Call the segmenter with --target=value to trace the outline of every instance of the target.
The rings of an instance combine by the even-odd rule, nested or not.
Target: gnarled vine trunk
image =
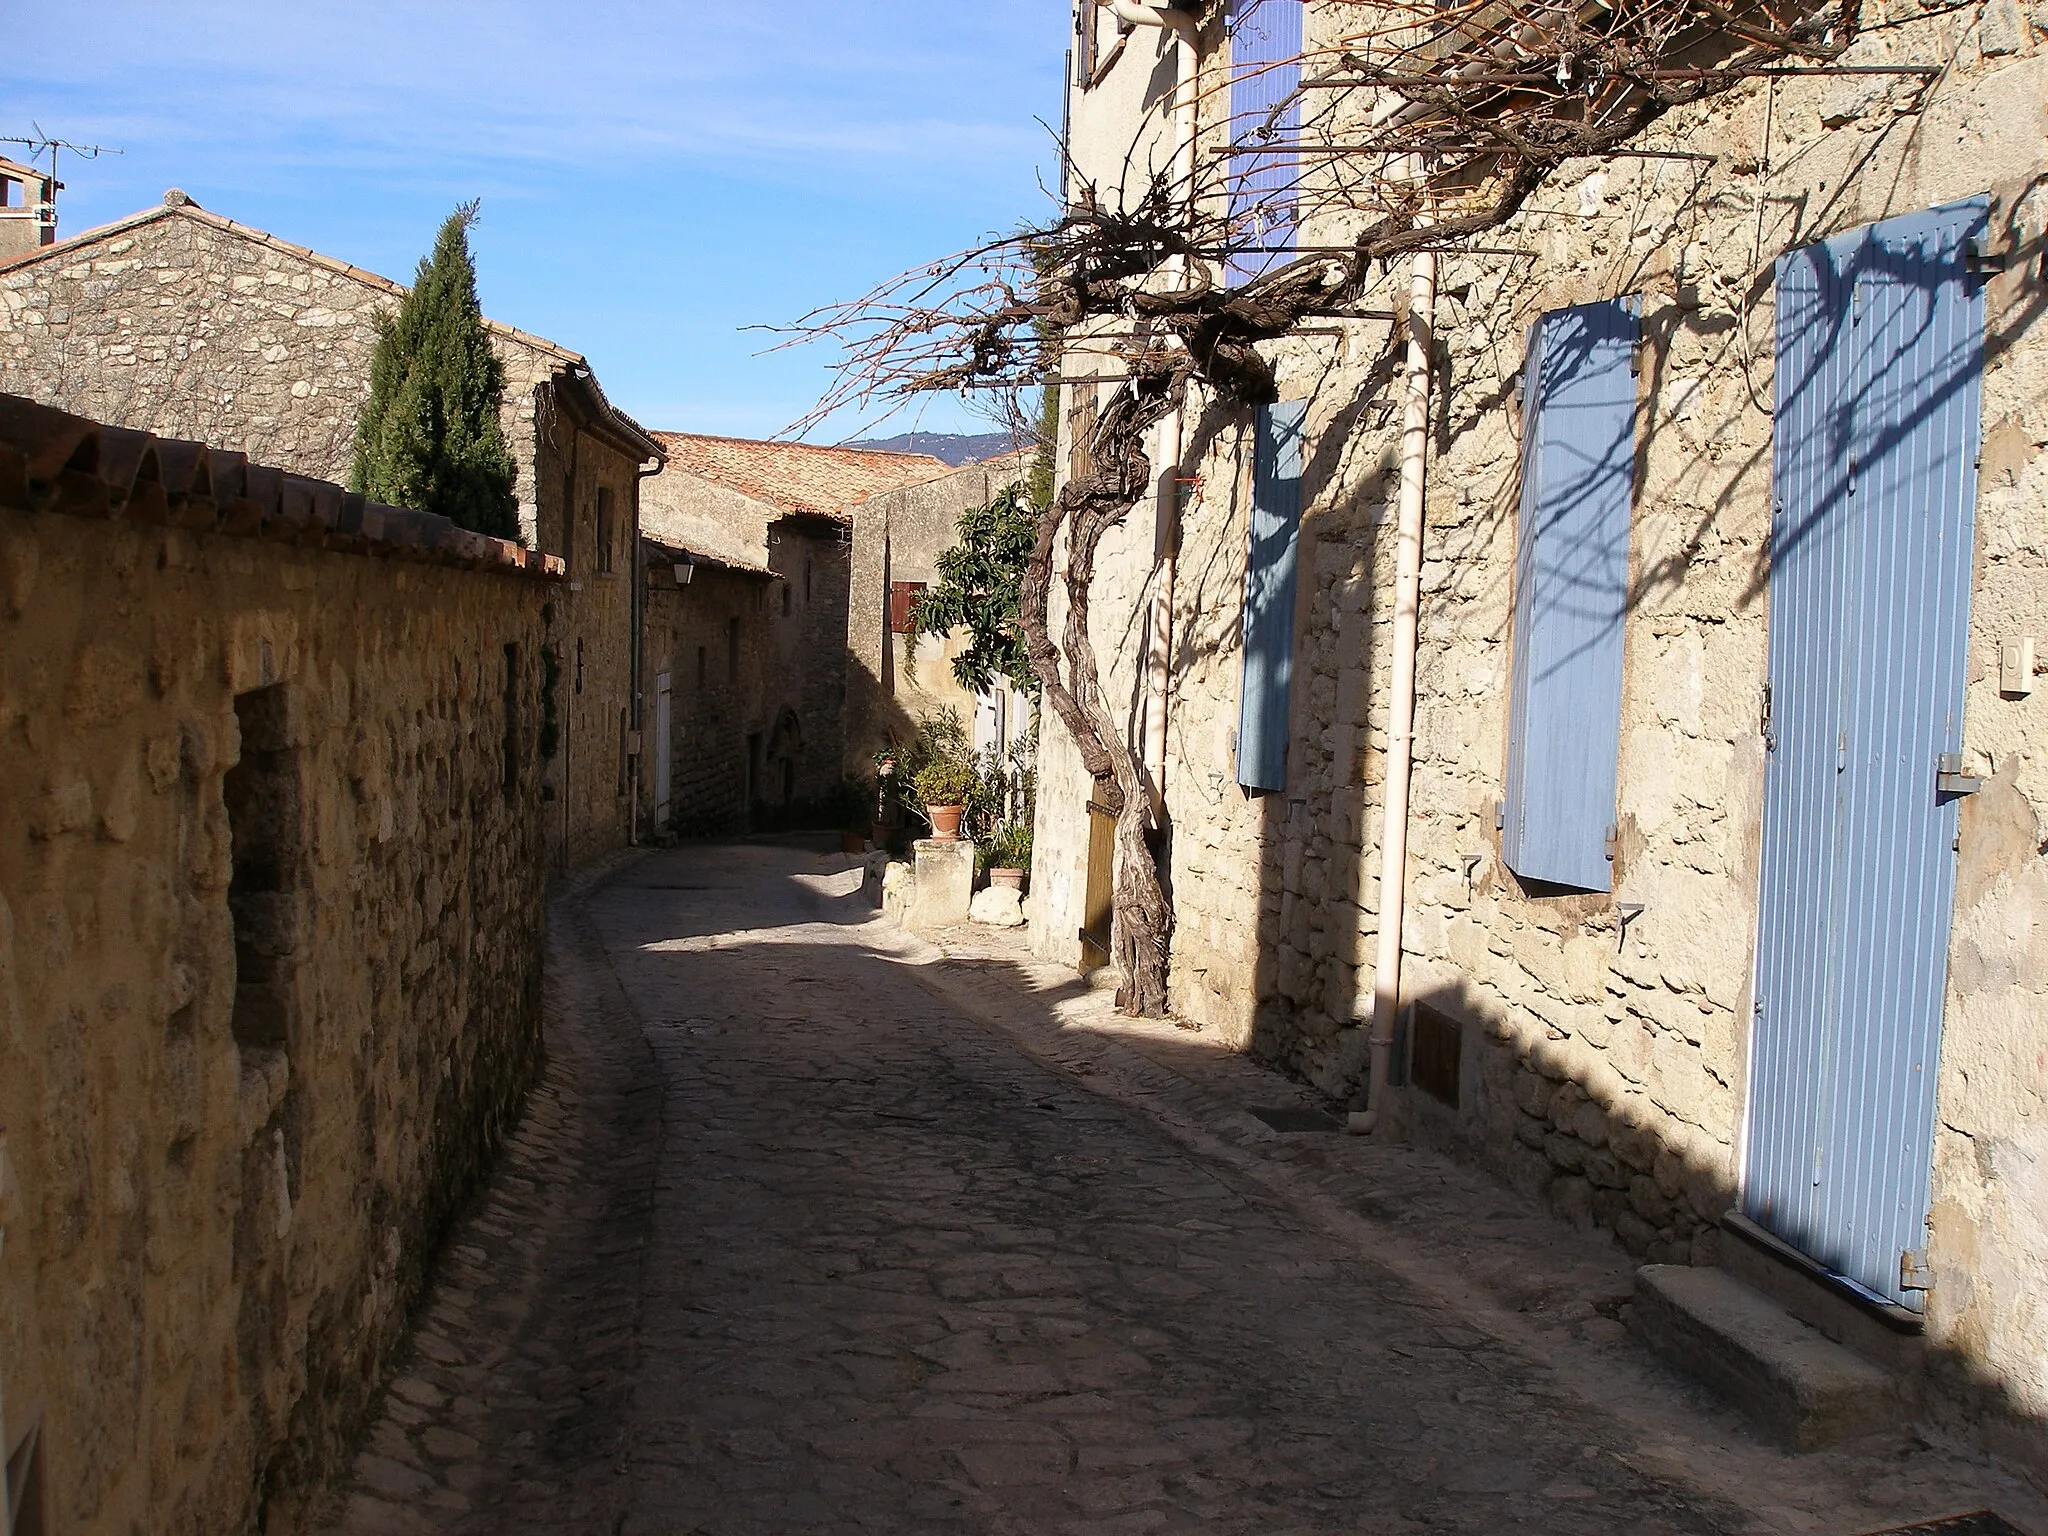
[[[1117,1005],[1127,1013],[1158,1017],[1166,1012],[1168,960],[1173,920],[1157,864],[1157,842],[1163,835],[1133,753],[1103,696],[1099,666],[1089,632],[1090,598],[1097,553],[1103,536],[1123,522],[1150,486],[1152,465],[1142,443],[1144,433],[1170,410],[1180,394],[1181,379],[1172,369],[1136,377],[1119,391],[1097,423],[1090,472],[1066,484],[1040,519],[1038,535],[1020,585],[1020,616],[1029,655],[1045,696],[1073,739],[1095,786],[1096,801],[1116,814],[1113,957],[1123,975]],[[1067,531],[1066,618],[1060,643],[1050,634],[1049,603],[1057,545],[1062,530]]]

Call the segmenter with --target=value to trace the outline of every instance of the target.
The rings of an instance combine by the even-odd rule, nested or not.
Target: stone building
[[[2048,337],[2041,328],[2048,45],[2022,8],[1995,3],[1937,16],[1894,8],[1843,63],[1923,73],[1808,74],[1756,81],[1662,117],[1632,154],[1572,163],[1478,254],[1443,254],[1417,317],[1434,328],[1413,743],[1399,909],[1381,895],[1392,686],[1406,264],[1380,300],[1399,319],[1334,319],[1263,349],[1279,366],[1280,404],[1241,412],[1201,394],[1153,435],[1161,490],[1103,545],[1090,618],[1109,696],[1167,805],[1173,1009],[1358,1107],[1365,1097],[1380,929],[1394,925],[1401,1011],[1383,1119],[1397,1130],[1460,1147],[1653,1261],[1735,1264],[1919,1339],[1944,1412],[1965,1404],[2006,1448],[2048,1471],[2048,1069],[2036,1038],[2048,973],[2038,914],[2047,911],[2048,706],[2035,682],[2048,564]],[[1287,0],[1202,7],[1193,129],[1163,107],[1181,70],[1172,29],[1125,25],[1086,0],[1069,114],[1075,174],[1105,189],[1176,161],[1243,171],[1232,118],[1262,115],[1299,44],[1266,56],[1261,29],[1331,44],[1358,8]],[[1077,963],[1108,874],[1073,743],[1049,721],[1041,754],[1034,944]],[[1358,230],[1333,211],[1277,232],[1281,247],[1342,247]],[[1082,456],[1105,385],[1070,390],[1062,458]]]
[[[920,718],[949,708],[972,726],[977,747],[1004,748],[1030,728],[1031,703],[1014,689],[1001,687],[979,696],[959,685],[951,666],[967,644],[964,635],[920,636],[912,653],[905,648],[910,603],[937,578],[937,557],[955,544],[959,517],[1029,477],[1031,452],[1018,451],[971,464],[935,478],[876,494],[852,505],[851,583],[846,633],[846,773],[856,777],[871,776],[876,752],[906,740]]]
[[[220,446],[308,477],[347,480],[357,419],[367,396],[377,320],[405,294],[401,284],[208,212],[174,189],[156,207],[0,265],[0,389],[117,425]],[[642,470],[660,462],[658,445],[607,400],[584,358],[542,338],[490,321],[491,337],[507,374],[504,422],[524,543],[566,559],[571,582],[557,595],[559,667],[567,680],[555,702],[554,729],[562,745],[547,769],[553,861],[561,868],[632,839],[638,721],[635,624],[638,489]]]
[[[0,394],[0,840],[0,1449],[9,1531],[91,1536],[299,1529],[302,1503],[344,1459],[380,1386],[441,1233],[512,1121],[539,1058],[548,817],[543,656],[561,633],[562,561],[224,452],[103,426]]]
[[[794,803],[804,744],[773,668],[781,660],[773,637],[785,584],[769,568],[648,536],[643,539],[645,582],[651,815],[651,827],[684,835],[706,835],[748,829],[758,802]]]
[[[847,680],[845,668],[854,521],[849,508],[874,494],[947,474],[944,462],[924,455],[658,432],[666,463],[643,489],[642,529],[657,545],[705,557],[718,572],[701,596],[676,588],[673,573],[649,564],[649,592],[675,593],[661,605],[684,630],[664,635],[650,612],[649,651],[668,657],[671,694],[687,693],[698,646],[706,648],[713,680],[724,642],[698,633],[703,623],[737,623],[741,660],[714,702],[691,702],[718,734],[712,741],[692,740],[671,705],[671,801],[681,815],[695,802],[678,781],[707,755],[740,764],[746,818],[754,826],[813,818],[837,807],[845,781]],[[741,599],[756,591],[763,605],[758,637]]]
[[[54,243],[56,228],[55,194],[64,185],[32,166],[0,157],[0,264]]]

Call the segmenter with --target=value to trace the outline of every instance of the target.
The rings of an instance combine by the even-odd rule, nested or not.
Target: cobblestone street
[[[338,1536],[531,1531],[735,1536],[796,1530],[958,1532],[1856,1532],[1992,1504],[2021,1521],[2037,1506],[1992,1470],[1909,1434],[1797,1459],[1763,1447],[1711,1400],[1649,1360],[1618,1322],[1631,1267],[1609,1240],[1562,1226],[1483,1176],[1417,1150],[1271,1130],[1248,1110],[1313,1107],[1298,1087],[1171,1027],[1115,1019],[1104,996],[1027,959],[1015,938],[978,929],[929,945],[872,920],[847,861],[786,842],[646,853],[556,900],[551,926],[550,1068],[496,1177],[450,1241],[413,1343],[327,1528]]]

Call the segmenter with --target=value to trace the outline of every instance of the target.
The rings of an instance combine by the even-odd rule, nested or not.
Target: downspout
[[[1107,7],[1118,20],[1135,25],[1166,28],[1175,32],[1180,39],[1184,49],[1193,52],[1199,47],[1198,24],[1192,14],[1165,6],[1145,3],[1140,0],[1106,0]],[[1192,100],[1192,74],[1184,77],[1190,87],[1189,95]]]
[[[1410,772],[1412,767],[1422,530],[1430,410],[1436,259],[1433,252],[1421,251],[1413,257],[1405,366],[1405,404],[1397,517],[1393,639],[1379,886],[1377,950],[1371,1023],[1367,1108],[1348,1117],[1348,1130],[1368,1134],[1381,1123],[1400,999]]]
[[[664,469],[666,461],[656,458],[651,468],[643,466],[635,470],[631,514],[631,558],[629,565],[633,587],[630,614],[632,649],[632,678],[633,729],[640,739],[640,752],[634,757],[629,845],[637,847],[640,815],[640,797],[645,781],[645,766],[649,759],[645,728],[644,691],[646,637],[646,571],[640,530],[641,484]]]

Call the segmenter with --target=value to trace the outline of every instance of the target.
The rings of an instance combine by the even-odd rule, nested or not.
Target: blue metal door
[[[1917,1311],[1922,1295],[1905,1287],[1926,1237],[1937,1070],[1955,868],[1956,802],[1936,784],[1942,756],[1960,751],[1972,554],[1984,314],[1981,290],[1966,269],[1968,243],[1987,222],[1982,198],[1876,224],[1788,254],[1779,261],[1765,788],[1759,928],[1743,1201],[1746,1215],[1870,1293]]]

